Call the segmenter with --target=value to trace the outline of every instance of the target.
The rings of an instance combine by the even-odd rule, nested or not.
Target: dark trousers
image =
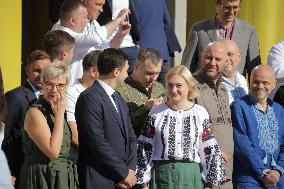
[[[138,52],[138,48],[135,46],[131,47],[121,48],[121,50],[127,54],[128,58],[129,69],[128,70],[128,74],[131,74],[133,72],[135,61],[136,63],[136,59]]]

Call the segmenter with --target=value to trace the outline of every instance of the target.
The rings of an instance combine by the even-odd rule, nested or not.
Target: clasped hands
[[[264,183],[265,187],[272,187],[276,186],[280,179],[280,173],[276,170],[266,169],[263,171],[265,174],[262,178],[262,182]]]
[[[129,169],[129,172],[127,177],[122,181],[117,184],[117,187],[121,189],[127,189],[131,188],[136,184],[137,180],[136,176],[134,171]]]

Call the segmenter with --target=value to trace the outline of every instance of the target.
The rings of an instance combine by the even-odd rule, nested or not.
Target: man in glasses
[[[240,49],[241,54],[241,58],[240,63],[238,66],[238,71],[244,75],[247,73],[249,77],[251,72],[254,67],[260,64],[260,60],[258,40],[256,32],[255,27],[247,22],[236,17],[240,9],[241,0],[215,0],[216,4],[216,13],[215,17],[199,22],[193,25],[191,29],[189,37],[183,56],[182,60],[182,64],[190,68],[190,72],[195,72],[200,66],[200,55],[208,43],[219,40],[223,40],[227,39],[235,41]]]

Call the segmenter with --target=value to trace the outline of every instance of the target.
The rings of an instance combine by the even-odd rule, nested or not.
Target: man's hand
[[[150,98],[149,100],[145,101],[145,106],[146,106],[151,109],[152,108],[159,105],[163,102],[163,97],[161,97],[157,99]]]
[[[123,21],[122,22],[119,27],[119,29],[117,35],[119,35],[119,37],[123,37],[129,33],[130,33],[131,28],[131,24],[129,22]]]
[[[221,154],[225,164],[228,164],[230,161],[231,157],[227,154],[225,152],[221,151]]]
[[[11,181],[13,186],[15,186],[16,181],[16,177],[12,176],[11,177]]]
[[[117,188],[118,187],[122,189],[126,189],[131,188],[136,184],[137,180],[135,174],[135,172],[134,171],[129,169],[129,172],[127,177],[122,181],[117,184]]]
[[[276,186],[280,179],[280,173],[276,170],[265,169],[264,172],[267,174],[262,178],[263,184],[264,182],[265,187],[272,187]]]
[[[116,18],[120,23],[126,20],[126,17],[130,14],[130,10],[125,8],[126,9],[123,9],[121,10]]]

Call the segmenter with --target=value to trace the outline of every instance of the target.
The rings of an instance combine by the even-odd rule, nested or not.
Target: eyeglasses
[[[52,90],[55,86],[57,90],[57,91],[61,91],[65,89],[66,85],[67,84],[57,84],[49,82],[45,82],[45,85],[48,90]]]
[[[240,6],[228,6],[220,4],[220,5],[224,10],[226,12],[232,11],[230,10],[233,9],[233,11],[239,11],[240,10]]]

